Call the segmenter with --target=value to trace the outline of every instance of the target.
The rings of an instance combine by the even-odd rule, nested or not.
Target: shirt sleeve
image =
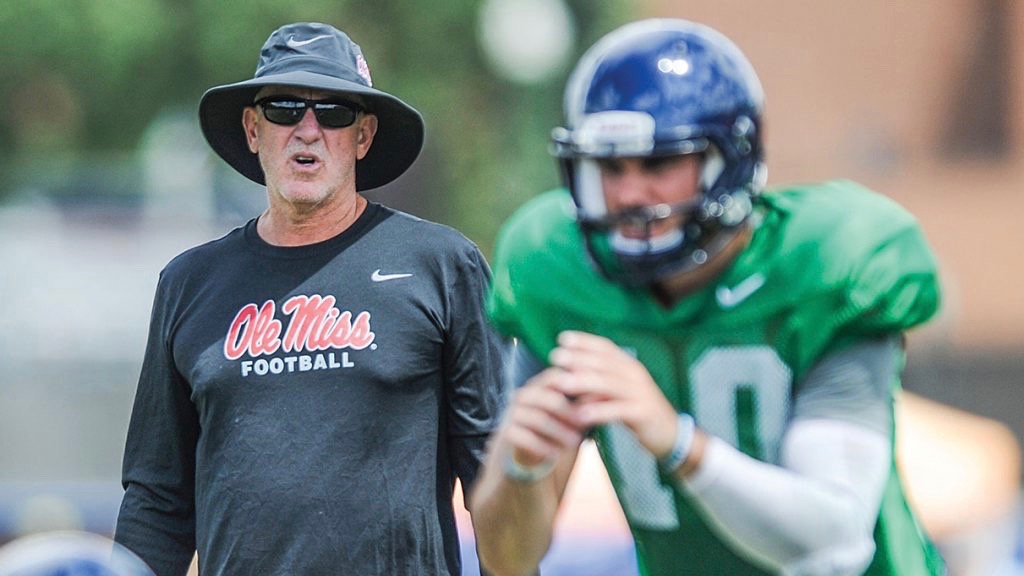
[[[546,365],[517,341],[513,341],[508,347],[508,359],[505,374],[506,386],[511,390],[515,390],[524,386],[529,379],[543,371]]]
[[[448,403],[447,424],[453,467],[467,492],[474,482],[479,466],[483,463],[486,440],[499,423],[507,398],[502,376],[502,340],[490,324],[484,308],[485,295],[490,279],[490,270],[482,255],[474,247],[459,263],[459,268],[449,286],[448,303],[449,315],[444,354],[446,389]]]
[[[169,337],[172,305],[165,277],[162,273],[154,302],[147,346],[128,430],[122,470],[122,484],[125,490],[116,525],[115,540],[137,554],[160,576],[185,574],[195,551],[195,509],[194,502],[196,445],[199,434],[199,423],[196,409],[190,398],[191,388],[174,366]]]

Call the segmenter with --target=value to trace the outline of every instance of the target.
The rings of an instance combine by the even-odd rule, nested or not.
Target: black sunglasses
[[[353,103],[325,100],[308,100],[290,96],[273,96],[256,100],[254,104],[262,109],[265,117],[271,122],[279,125],[292,126],[298,124],[305,114],[307,108],[312,108],[319,124],[326,128],[343,128],[352,125],[355,121],[359,112],[364,109]]]

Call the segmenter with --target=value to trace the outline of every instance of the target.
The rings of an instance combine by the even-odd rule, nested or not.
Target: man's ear
[[[242,121],[248,147],[250,151],[254,154],[258,153],[258,113],[254,107],[249,106],[243,109]]]
[[[363,159],[370,149],[378,127],[378,119],[376,115],[369,113],[364,113],[359,119],[358,125],[357,144],[357,160]]]

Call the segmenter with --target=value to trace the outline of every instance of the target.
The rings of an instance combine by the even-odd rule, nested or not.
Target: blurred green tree
[[[300,4],[270,0],[8,0],[0,4],[0,53],[4,54],[0,79],[0,101],[9,112],[0,119],[0,159],[7,182],[0,184],[0,197],[10,188],[10,178],[30,179],[46,174],[51,178],[73,178],[82,165],[112,153],[133,154],[151,121],[168,108],[194,108],[205,88],[252,77],[259,47],[274,28],[289,21],[309,20],[327,22],[347,31],[366,52],[376,84],[410,102],[424,114],[428,129],[426,149],[415,179],[400,192],[411,199],[406,205],[420,214],[458,227],[488,251],[498,223],[525,199],[558,182],[554,165],[546,152],[548,131],[560,121],[561,92],[570,62],[598,36],[628,18],[636,9],[629,0],[564,0],[575,21],[576,43],[562,72],[538,83],[525,85],[497,76],[483,58],[476,33],[482,0],[450,0],[443,5],[407,0],[377,0],[371,4],[344,0],[306,0]]]

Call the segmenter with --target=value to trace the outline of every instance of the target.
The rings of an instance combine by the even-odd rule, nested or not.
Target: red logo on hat
[[[364,58],[362,54],[357,54],[357,70],[359,75],[366,81],[367,85],[372,87],[372,82],[370,72],[367,63]]]

